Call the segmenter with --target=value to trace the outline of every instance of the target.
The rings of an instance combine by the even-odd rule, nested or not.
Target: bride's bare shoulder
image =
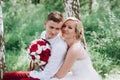
[[[77,58],[82,59],[86,56],[85,53],[85,51],[83,47],[80,43],[76,43],[70,47],[68,51],[68,55],[69,54],[73,56],[76,56]]]

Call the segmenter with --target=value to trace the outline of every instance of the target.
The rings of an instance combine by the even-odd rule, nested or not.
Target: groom
[[[51,56],[48,63],[45,67],[43,71],[39,72],[35,71],[31,71],[30,74],[31,77],[35,78],[39,78],[41,80],[48,80],[52,77],[53,77],[60,67],[63,62],[65,54],[67,49],[67,45],[66,44],[60,36],[59,31],[60,33],[63,22],[63,17],[61,13],[59,12],[51,12],[48,16],[46,22],[45,21],[44,25],[46,29],[46,31],[43,31],[41,35],[41,38],[43,38],[49,41],[51,45],[52,49],[51,54]]]
[[[49,13],[46,20],[44,24],[46,30],[42,32],[41,37],[42,38],[43,38],[49,41],[50,43],[52,48],[51,53],[51,57],[50,57],[48,62],[43,71],[38,71],[22,72],[24,71],[20,72],[6,72],[3,77],[3,80],[40,80],[38,79],[43,80],[50,80],[50,78],[52,78],[61,66],[63,62],[65,54],[66,54],[67,50],[67,45],[61,37],[60,34],[61,29],[63,22],[63,17],[61,13],[57,11],[52,11],[54,12]]]

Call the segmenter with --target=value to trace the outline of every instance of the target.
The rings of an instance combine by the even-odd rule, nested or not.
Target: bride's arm
[[[70,69],[78,57],[78,52],[75,50],[71,48],[70,48],[67,53],[67,54],[65,58],[65,60],[63,64],[56,74],[55,77],[59,78],[63,78],[70,70]]]

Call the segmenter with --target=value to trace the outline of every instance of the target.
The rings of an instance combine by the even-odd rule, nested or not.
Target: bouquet
[[[50,43],[44,39],[38,39],[33,41],[32,41],[28,48],[27,49],[27,53],[29,57],[30,61],[31,59],[30,66],[30,70],[33,70],[34,69],[34,65],[38,66],[39,68],[43,70],[43,67],[47,64],[48,60],[51,55],[51,50]]]

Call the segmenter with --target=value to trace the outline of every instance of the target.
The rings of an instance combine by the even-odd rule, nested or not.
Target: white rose
[[[38,50],[36,52],[37,54],[41,54],[42,50],[42,48],[39,44],[38,46]]]
[[[31,53],[29,54],[31,55],[35,55],[37,53],[33,52]]]
[[[40,60],[40,56],[39,55],[35,55],[35,58],[38,60]]]

